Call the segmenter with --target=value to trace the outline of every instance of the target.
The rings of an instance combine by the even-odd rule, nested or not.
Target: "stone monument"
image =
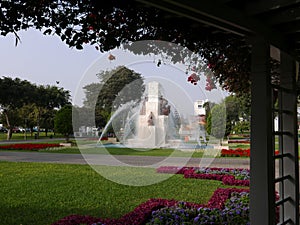
[[[146,97],[144,98],[139,114],[136,125],[136,137],[132,139],[127,139],[127,145],[131,147],[142,148],[156,148],[165,147],[167,143],[167,133],[169,122],[170,106],[167,100],[163,97],[162,92],[162,88],[160,84],[156,81],[148,82],[147,88],[148,88]]]

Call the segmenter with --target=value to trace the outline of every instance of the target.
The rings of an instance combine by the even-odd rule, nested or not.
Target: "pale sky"
[[[15,36],[12,34],[5,37],[0,36],[0,57],[1,61],[0,72],[0,76],[17,77],[21,79],[25,79],[33,83],[47,85],[45,84],[56,85],[64,88],[71,92],[72,99],[74,104],[79,105],[83,98],[82,87],[89,83],[97,81],[95,74],[103,70],[112,69],[119,65],[125,65],[151,80],[159,78],[159,82],[165,82],[168,87],[165,89],[170,90],[170,95],[177,99],[183,98],[183,105],[186,95],[189,101],[195,101],[199,99],[207,99],[211,101],[218,101],[223,98],[225,93],[219,90],[214,90],[210,92],[205,90],[205,79],[202,79],[197,86],[195,86],[187,82],[187,76],[185,73],[184,67],[171,65],[163,65],[158,68],[154,62],[155,58],[148,57],[134,56],[131,52],[119,50],[112,50],[111,52],[117,59],[112,61],[108,60],[109,53],[102,53],[96,50],[93,46],[85,45],[83,50],[78,50],[75,48],[70,48],[56,36],[45,36],[40,31],[30,30],[18,33],[21,39],[18,45],[15,47]],[[58,85],[55,82],[59,81]]]
[[[71,49],[66,44],[62,42],[58,36],[45,36],[40,31],[30,30],[19,32],[21,42],[15,47],[15,36],[12,34],[5,37],[0,36],[0,57],[1,61],[0,72],[0,76],[19,77],[19,78],[28,80],[33,83],[40,84],[56,85],[56,81],[60,82],[57,86],[70,90],[72,95],[73,95],[78,82],[85,71],[93,61],[101,55],[101,53],[91,46],[87,46],[82,50]]]

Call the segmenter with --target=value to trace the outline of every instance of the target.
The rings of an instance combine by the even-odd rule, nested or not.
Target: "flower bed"
[[[246,225],[250,224],[249,219],[249,189],[225,188],[218,188],[211,197],[207,204],[200,204],[164,199],[151,199],[141,204],[132,211],[118,219],[105,219],[79,215],[70,215],[52,224],[55,225],[79,225],[83,224],[88,225],[145,225],[184,224],[192,224],[196,225],[213,224],[217,225],[226,224],[237,224]],[[182,167],[168,166],[157,168],[157,172],[162,173],[184,174],[185,178],[195,178],[220,180],[229,185],[242,185],[249,186],[250,171],[246,169],[216,168]],[[279,209],[277,206],[276,211],[276,221],[279,222]],[[280,199],[277,193],[276,196],[276,200]]]
[[[244,186],[248,186],[250,185],[250,181],[249,178],[247,179],[242,179],[244,180],[239,179],[234,175],[232,173],[233,170],[238,170],[236,169],[228,169],[227,168],[228,172],[223,172],[221,171],[225,169],[215,168],[215,171],[219,171],[221,173],[205,173],[199,172],[199,170],[192,169],[188,170],[185,171],[184,176],[186,178],[205,179],[216,180],[223,181],[221,182],[225,185]],[[248,177],[251,175],[249,173],[249,175]]]
[[[244,149],[238,148],[236,149],[222,149],[221,152],[221,157],[250,157],[250,149]]]
[[[175,206],[162,208],[155,211],[152,214],[151,220],[146,225],[171,224],[192,224],[196,225],[209,224],[240,224],[244,225],[249,224],[249,194],[248,190],[243,190],[221,189],[212,196],[216,199],[211,199],[212,205],[208,207],[193,208],[189,207],[184,203],[178,204]]]
[[[222,149],[221,152],[221,157],[250,157],[250,149],[244,149],[238,148],[236,149]],[[275,150],[275,155],[279,154],[279,151],[277,150]]]
[[[52,224],[55,225],[77,225],[82,224],[93,225],[127,225],[160,224],[167,224],[162,221],[160,223],[156,223],[157,218],[162,219],[161,216],[168,218],[170,215],[164,214],[168,211],[169,212],[173,209],[178,209],[178,213],[184,213],[185,216],[184,211],[188,212],[192,211],[197,212],[195,218],[190,218],[192,222],[198,219],[198,222],[194,224],[207,224],[205,223],[199,223],[201,222],[200,218],[206,217],[210,217],[214,218],[213,214],[207,212],[210,211],[217,211],[222,216],[222,220],[227,219],[223,216],[230,210],[232,216],[239,215],[234,213],[237,213],[236,205],[240,207],[240,204],[236,204],[232,204],[231,198],[237,195],[236,193],[248,193],[250,190],[232,188],[226,189],[218,188],[213,195],[209,201],[207,205],[201,204],[191,203],[178,201],[174,200],[158,199],[151,199],[141,204],[137,207],[131,212],[125,215],[118,219],[105,219],[97,218],[89,216],[73,215],[68,216]],[[249,206],[244,206],[248,209],[243,213],[245,219],[249,217],[248,210]],[[175,214],[175,220],[180,216]],[[170,220],[174,219],[174,218],[169,218]],[[173,222],[168,224],[174,224]]]
[[[246,139],[247,140],[243,139],[242,140],[236,139],[232,139],[234,140],[228,140],[228,143],[239,143],[246,144],[250,144],[250,140]]]
[[[219,168],[213,167],[215,168],[204,167],[206,168],[195,168],[195,172],[199,174],[211,174],[228,175],[233,175],[236,179],[241,180],[249,180],[250,178],[250,171],[249,169],[239,168]]]
[[[193,167],[184,167],[168,166],[164,166],[157,168],[156,172],[159,173],[177,174],[184,174],[185,171],[195,168]]]
[[[4,145],[0,145],[0,149],[11,150],[37,150],[51,148],[57,147],[61,147],[60,144],[46,143],[40,143],[42,144],[34,143],[21,143],[19,144],[14,144]]]
[[[169,166],[165,166],[163,167],[159,167],[156,171],[159,173],[168,173],[183,174],[185,178],[206,179],[223,181],[221,182],[226,185],[241,186],[249,186],[250,184],[250,171],[247,169],[242,169],[236,168],[238,169],[224,168],[210,168],[188,167],[181,167]]]

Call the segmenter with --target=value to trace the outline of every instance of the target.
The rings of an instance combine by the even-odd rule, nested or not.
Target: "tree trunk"
[[[38,111],[37,126],[37,138],[39,138],[40,134],[40,127],[41,113],[41,109],[42,108],[38,107]]]
[[[12,129],[11,126],[9,129],[8,127],[7,140],[11,140],[12,136],[12,132],[13,134]]]
[[[12,128],[10,124],[9,118],[7,113],[5,111],[4,115],[5,113],[5,117],[7,125],[8,132],[7,135],[7,140],[11,140],[12,136]]]
[[[67,144],[69,141],[69,134],[66,134],[65,137]]]

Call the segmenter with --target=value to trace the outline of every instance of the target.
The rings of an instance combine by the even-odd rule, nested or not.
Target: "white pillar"
[[[272,92],[270,70],[269,62],[270,58],[270,45],[261,38],[259,37],[252,38],[252,45],[251,86],[251,148],[250,167],[251,171],[250,190],[250,221],[251,225],[275,225],[275,208],[274,161],[273,156],[274,148],[273,133],[272,98]]]

